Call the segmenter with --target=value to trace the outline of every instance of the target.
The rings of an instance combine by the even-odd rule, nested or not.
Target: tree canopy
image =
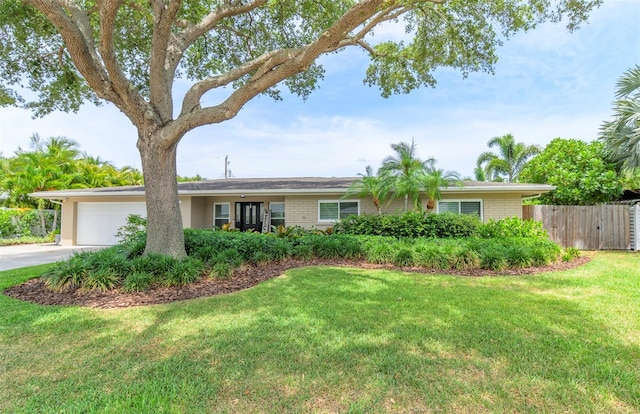
[[[147,252],[184,256],[185,250],[176,179],[176,147],[187,132],[200,126],[223,122],[234,117],[246,103],[261,93],[279,99],[282,86],[305,98],[323,77],[323,68],[316,61],[321,55],[356,47],[368,54],[372,61],[365,74],[365,83],[378,86],[383,96],[410,91],[418,87],[435,84],[434,71],[442,66],[457,69],[464,75],[474,71],[491,72],[497,59],[497,48],[514,33],[531,29],[541,22],[566,20],[569,31],[577,27],[602,0],[361,0],[245,0],[174,0],[81,2],[77,0],[0,0],[0,104],[27,107],[39,117],[55,110],[77,111],[83,102],[111,101],[135,126],[144,175],[148,223]],[[374,28],[391,21],[405,26],[407,40],[374,42]],[[174,96],[176,80],[182,80],[187,89],[183,96]],[[24,94],[24,90],[36,91],[36,95]]]
[[[553,191],[541,196],[539,200],[545,204],[568,205],[590,205],[613,201],[619,197],[622,192],[622,182],[614,163],[608,161],[602,143],[596,141],[589,143],[574,139],[555,138],[545,147],[541,153],[527,163],[520,175],[522,182],[549,184],[558,187]]]
[[[614,119],[603,123],[600,132],[600,137],[604,144],[609,158],[627,169],[640,169],[640,64],[628,70],[617,82],[615,95],[617,99],[614,103]]]

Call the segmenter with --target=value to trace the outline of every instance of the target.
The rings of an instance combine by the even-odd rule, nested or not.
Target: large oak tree
[[[234,117],[249,100],[264,93],[278,98],[281,85],[304,97],[314,89],[323,72],[317,60],[321,55],[349,48],[360,48],[371,56],[371,64],[365,75],[365,83],[379,86],[383,96],[408,92],[423,85],[435,85],[434,70],[439,67],[453,67],[466,74],[472,71],[491,71],[497,59],[496,50],[503,40],[516,32],[534,28],[539,22],[566,19],[570,31],[578,26],[602,0],[280,0],[0,0],[0,104],[11,104],[31,108],[38,117],[54,110],[76,111],[84,101],[111,101],[137,128],[137,145],[141,158],[145,184],[148,215],[147,251],[176,256],[185,255],[182,225],[176,183],[176,147],[187,132],[200,126],[223,122]],[[390,20],[405,25],[410,41],[374,43],[373,28]],[[174,81],[185,78],[191,85],[176,106],[174,102]],[[227,94],[216,103],[203,100],[204,94],[215,89]],[[33,101],[24,100],[21,87],[38,93]]]

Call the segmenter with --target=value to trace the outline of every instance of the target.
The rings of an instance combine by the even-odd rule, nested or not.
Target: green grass
[[[477,278],[325,267],[299,269],[243,292],[164,305],[112,310],[39,306],[0,296],[0,413],[112,413],[383,412],[640,412],[640,255],[632,253],[598,253],[588,265],[571,271],[530,276]],[[0,289],[42,273],[47,265],[32,268],[0,272]]]

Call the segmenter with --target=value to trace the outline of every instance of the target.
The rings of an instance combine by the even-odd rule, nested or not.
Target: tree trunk
[[[162,130],[156,130],[146,139],[138,139],[138,147],[141,157],[144,180],[147,215],[147,241],[145,254],[154,253],[178,258],[185,257],[184,234],[178,194],[176,160],[177,142],[167,147],[159,145],[162,141],[156,134],[160,134]]]

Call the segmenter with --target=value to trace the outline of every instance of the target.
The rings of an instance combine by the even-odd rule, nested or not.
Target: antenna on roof
[[[228,167],[230,163],[228,160],[228,155],[226,155],[225,158],[224,174],[224,178],[227,179],[230,175],[231,172]]]

